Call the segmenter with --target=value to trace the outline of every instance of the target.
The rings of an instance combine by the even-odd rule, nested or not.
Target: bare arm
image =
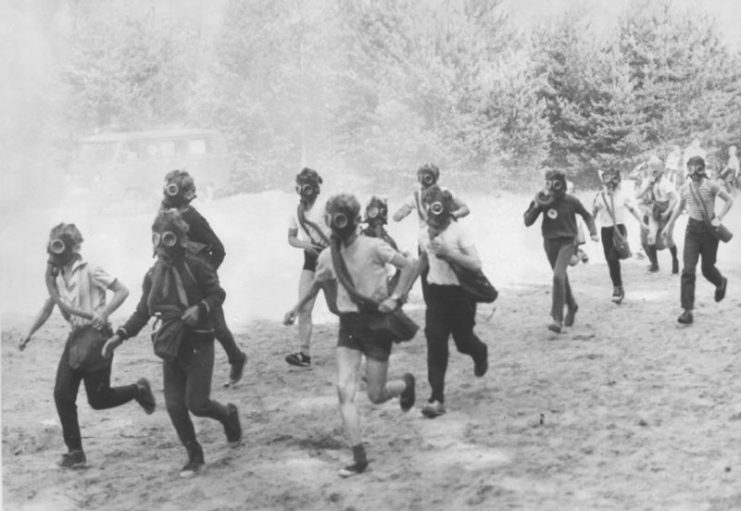
[[[453,202],[454,208],[451,213],[453,217],[457,219],[462,218],[470,214],[470,210],[466,204],[463,201],[456,197],[453,197]]]
[[[318,254],[320,251],[313,244],[308,241],[304,241],[298,238],[298,229],[294,228],[289,228],[288,231],[288,237],[287,237],[289,245],[298,248]]]
[[[110,315],[111,314],[120,307],[129,295],[129,291],[119,280],[115,280],[109,288],[113,292],[113,296],[106,306],[99,311],[95,312],[93,316],[93,327],[100,328],[106,324]]]
[[[724,200],[724,204],[720,212],[716,216],[720,222],[731,208],[734,201],[733,197],[726,192],[725,189],[721,188],[718,193],[719,197]]]
[[[50,296],[46,300],[41,309],[34,319],[28,332],[24,337],[20,339],[18,346],[19,350],[23,351],[33,335],[49,318],[54,308],[54,302]]]
[[[404,204],[394,213],[392,217],[395,222],[399,222],[409,215],[413,209],[408,204]]]
[[[402,296],[406,295],[411,287],[417,275],[415,264],[409,259],[396,252],[390,262],[394,266],[400,269],[400,274],[398,283],[392,295],[379,304],[379,310],[382,312],[390,312],[396,308]]]
[[[308,302],[315,298],[322,287],[321,282],[314,278],[310,286],[302,296],[294,307],[284,315],[283,324],[286,325],[292,325],[299,310],[303,308]]]
[[[673,231],[674,225],[677,219],[686,206],[686,200],[680,196],[679,200],[678,200],[666,225],[662,231],[664,233],[669,237]]]

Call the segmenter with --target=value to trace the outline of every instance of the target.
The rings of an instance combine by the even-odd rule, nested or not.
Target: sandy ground
[[[226,243],[228,255],[220,276],[228,294],[226,312],[237,338],[250,357],[243,381],[235,388],[222,388],[229,366],[218,347],[212,397],[239,405],[245,443],[238,450],[227,447],[221,426],[211,420],[194,420],[208,461],[204,474],[186,481],[176,475],[185,458],[163,406],[161,369],[144,332],[118,349],[113,368],[113,384],[125,384],[144,376],[152,380],[159,409],[149,417],[134,403],[109,411],[92,411],[81,391],[78,404],[89,468],[75,472],[55,467],[64,448],[52,396],[55,370],[67,329],[58,313],[39,331],[25,352],[16,350],[16,342],[43,301],[43,250],[49,228],[58,221],[77,221],[87,239],[82,251],[127,283],[133,294],[112,320],[120,325],[138,301],[141,277],[148,266],[150,213],[133,211],[98,211],[74,202],[59,205],[59,209],[28,211],[22,221],[2,221],[2,426],[3,508],[12,510],[141,509],[171,510],[282,509],[509,509],[566,510],[623,509],[741,510],[741,384],[740,373],[741,206],[737,205],[727,223],[738,237],[720,249],[719,268],[731,281],[725,302],[714,304],[711,284],[698,279],[696,323],[690,327],[678,326],[679,277],[670,275],[668,253],[661,252],[662,272],[648,275],[645,261],[632,259],[623,264],[627,298],[620,307],[610,303],[611,287],[599,244],[589,244],[590,262],[569,270],[580,310],[574,327],[559,336],[545,330],[550,302],[550,278],[538,228],[524,229],[520,219],[528,198],[508,196],[471,199],[473,214],[465,222],[474,233],[489,276],[501,291],[493,315],[491,306],[479,307],[477,334],[489,344],[490,372],[482,379],[473,378],[471,360],[453,351],[447,378],[447,414],[431,421],[418,411],[427,394],[424,335],[395,347],[389,370],[392,376],[411,370],[418,379],[418,406],[402,415],[396,401],[373,407],[364,395],[359,399],[370,466],[366,474],[343,481],[336,471],[351,458],[343,437],[334,386],[336,323],[321,306],[317,313],[311,370],[288,367],[282,357],[295,348],[295,327],[282,327],[278,320],[295,299],[300,253],[286,245],[285,230],[296,196],[271,191],[260,195],[236,197],[199,206]],[[391,226],[398,241],[414,249],[414,220]],[[422,324],[424,307],[416,288],[406,309]],[[633,246],[637,248],[637,225],[629,224]],[[259,230],[253,223],[258,214],[264,219]],[[675,235],[681,245],[682,224]]]

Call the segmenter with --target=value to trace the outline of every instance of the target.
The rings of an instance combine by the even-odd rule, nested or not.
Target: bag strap
[[[317,224],[307,219],[302,204],[299,204],[297,210],[297,215],[299,223],[313,244],[317,245],[326,246],[330,246],[330,241],[326,235]],[[322,242],[317,242],[311,233],[308,227],[315,231],[319,236]]]
[[[705,221],[708,222],[710,221],[710,217],[705,203],[700,194],[699,191],[694,189],[693,182],[689,182],[688,185],[690,192],[695,200],[700,202],[702,206]]]
[[[373,299],[363,295],[358,292],[350,275],[343,257],[342,256],[340,250],[341,239],[335,238],[330,245],[333,264],[338,279],[342,285],[347,291],[352,301],[362,310],[377,310],[380,303]]]
[[[607,202],[604,191],[600,193],[604,202],[609,215],[611,218],[613,223],[613,227],[616,226],[616,220],[614,214],[614,200],[612,194],[610,197],[610,201],[612,205],[612,209],[611,210],[610,205],[607,204]]]

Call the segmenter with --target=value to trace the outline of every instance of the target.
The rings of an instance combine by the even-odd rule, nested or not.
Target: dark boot
[[[203,451],[200,445],[197,441],[195,441],[186,446],[188,453],[188,461],[181,470],[179,475],[183,478],[188,478],[193,476],[198,473],[205,463]]]
[[[678,274],[679,272],[679,263],[677,254],[677,250],[676,246],[672,246],[674,247],[670,247],[670,251],[672,259],[672,274]]]
[[[648,272],[657,272],[659,269],[656,245],[647,245],[646,252],[650,262],[650,266],[648,268]]]

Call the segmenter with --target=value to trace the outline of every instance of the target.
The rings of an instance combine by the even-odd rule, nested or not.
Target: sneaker
[[[84,452],[81,448],[76,450],[71,450],[67,453],[62,454],[62,459],[58,465],[63,468],[68,468],[75,469],[84,467],[86,463],[86,457]]]
[[[580,259],[582,263],[586,263],[585,264],[589,262],[589,257],[585,251],[581,249],[579,249],[578,252],[579,259]]]
[[[311,357],[306,355],[302,352],[297,352],[299,353],[290,354],[285,357],[285,359],[288,364],[300,367],[311,367]]]
[[[555,333],[561,333],[562,327],[561,321],[557,321],[555,320],[547,326],[548,330]]]
[[[660,271],[658,265],[652,264],[648,266],[647,271],[653,273]]]
[[[244,367],[248,359],[246,353],[240,352],[239,356],[239,360],[232,364],[230,369],[229,376],[229,385],[234,385],[242,378]]]
[[[147,379],[141,378],[136,383],[138,390],[138,394],[136,398],[137,403],[143,408],[146,414],[151,415],[155,410],[156,406],[156,402],[152,392],[150,384]]]
[[[484,343],[482,356],[478,357],[478,359],[474,358],[474,375],[477,377],[483,377],[486,373],[488,369],[488,346]]]
[[[406,385],[404,391],[400,394],[399,401],[400,406],[402,411],[405,412],[409,411],[414,405],[416,399],[415,390],[415,377],[410,373],[406,373],[403,375],[403,379]]]
[[[201,446],[196,443],[192,448],[188,449],[189,453],[189,460],[182,468],[179,473],[180,478],[190,478],[197,474],[205,464],[203,452]]]
[[[678,259],[673,259],[672,262],[672,274],[678,274],[679,272],[679,263]]]
[[[237,407],[233,404],[230,403],[226,405],[227,411],[227,418],[224,424],[224,429],[229,447],[236,447],[241,444],[242,436],[242,431]]]
[[[578,305],[574,305],[574,307],[572,308],[567,308],[567,311],[564,320],[564,325],[568,327],[569,327],[573,326],[575,318],[575,314],[576,314],[579,308]]]
[[[722,285],[716,288],[714,296],[715,302],[719,302],[723,300],[726,294],[727,285],[728,283],[728,279],[724,277],[723,280]]]
[[[693,315],[691,311],[687,310],[686,310],[678,317],[677,321],[682,324],[692,324],[693,322]]]
[[[423,415],[428,418],[435,418],[445,414],[446,410],[442,402],[436,401],[432,401],[425,405],[421,410]]]
[[[624,289],[621,287],[623,286],[619,286],[614,288],[614,290],[612,298],[612,302],[616,304],[620,304],[624,298],[625,296]]]
[[[368,461],[356,461],[352,464],[344,467],[340,469],[338,473],[340,477],[346,478],[354,476],[359,474],[365,471],[368,465]]]

